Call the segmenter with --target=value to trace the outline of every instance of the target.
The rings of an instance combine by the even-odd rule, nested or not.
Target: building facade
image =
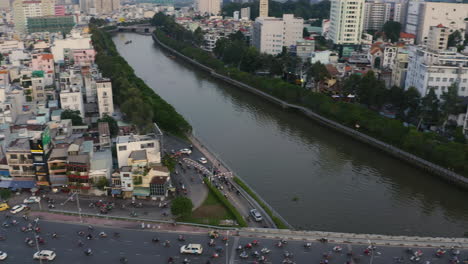
[[[438,24],[440,25],[430,27],[428,38],[424,41],[428,49],[435,51],[443,51],[447,49],[448,43],[448,39],[450,30],[446,27],[441,24]]]
[[[456,52],[452,50],[440,51],[433,51],[423,47],[411,47],[408,57],[409,64],[406,77],[405,88],[407,89],[412,86],[416,88],[420,93],[423,98],[432,87],[435,91],[436,95],[440,97],[442,93],[447,91],[447,87],[453,84],[456,84],[458,88],[458,96],[468,96],[468,56]]]
[[[112,116],[114,112],[112,92],[112,85],[110,79],[97,79],[96,82],[97,95],[99,115],[102,119],[105,115]]]
[[[440,24],[449,28],[449,32],[453,32],[455,30],[465,30],[466,26],[465,20],[468,16],[468,4],[464,3],[427,2],[417,1],[411,1],[408,5],[408,10],[407,19],[405,27],[406,32],[416,35],[416,44],[424,44],[425,41],[428,40],[430,27],[439,25]]]
[[[269,5],[268,0],[260,0],[259,3],[259,17],[268,17],[268,13]]]
[[[391,15],[392,3],[387,3],[380,1],[373,1],[371,2],[366,2],[365,5],[364,18],[364,22],[363,27],[364,31],[371,30],[375,30],[380,31],[385,23],[390,20]]]
[[[75,25],[74,18],[73,16],[67,16],[51,16],[29,17],[27,20],[27,28],[28,33],[43,32],[62,32],[68,34]]]
[[[54,0],[32,0],[28,1],[24,0],[15,0],[13,4],[13,8],[15,28],[16,31],[22,33],[27,33],[28,18],[34,17],[49,16],[53,16],[55,13],[55,5]]]
[[[199,13],[204,14],[213,15],[217,15],[220,13],[221,9],[221,4],[220,0],[197,0],[196,3],[196,9]]]
[[[328,35],[329,39],[333,41],[333,43],[338,45],[347,44],[354,45],[360,43],[362,31],[363,31],[364,17],[364,0],[331,0],[330,21],[330,30]]]

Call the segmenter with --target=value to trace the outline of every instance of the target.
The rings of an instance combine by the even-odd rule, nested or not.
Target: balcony
[[[73,171],[69,171],[68,170],[67,175],[69,178],[78,179],[89,179],[89,175],[88,172],[81,172]]]
[[[73,189],[89,190],[91,187],[92,186],[88,183],[75,183],[71,182],[68,184],[68,188]]]
[[[31,170],[29,171],[11,171],[10,174],[12,176],[35,176],[35,171]]]

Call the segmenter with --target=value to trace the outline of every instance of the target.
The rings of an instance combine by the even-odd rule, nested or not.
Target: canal
[[[215,80],[178,59],[170,59],[155,45],[150,37],[127,33],[120,33],[113,38],[120,53],[134,69],[137,75],[173,106],[192,124],[195,134],[213,150],[241,177],[246,181],[291,224],[298,228],[326,231],[431,236],[462,236],[468,229],[467,193],[383,153],[322,126],[300,115],[286,111],[254,95]],[[124,45],[126,40],[132,40],[132,44]]]

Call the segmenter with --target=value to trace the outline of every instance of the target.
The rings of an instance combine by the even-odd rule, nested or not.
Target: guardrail
[[[384,151],[392,156],[410,164],[418,167],[458,186],[468,189],[468,178],[445,168],[428,161],[396,147],[336,122],[320,115],[307,108],[299,105],[291,104],[239,81],[230,78],[230,77],[216,73],[213,69],[194,60],[184,55],[159,41],[153,32],[152,37],[155,42],[162,47],[182,58],[194,65],[209,73],[215,78],[222,80],[237,87],[241,88],[263,97],[268,100],[285,108],[289,108],[300,112],[324,125],[350,136],[362,142],[370,145]]]

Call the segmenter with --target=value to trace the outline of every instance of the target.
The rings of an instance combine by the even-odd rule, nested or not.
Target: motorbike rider
[[[89,234],[85,237],[89,240],[91,240],[93,238],[91,234]]]
[[[87,256],[92,255],[92,251],[91,248],[87,248],[84,252]]]
[[[99,236],[103,238],[106,237],[107,237],[107,234],[105,232],[101,232],[100,231]]]
[[[152,237],[152,242],[155,242],[156,243],[160,241],[159,238],[155,237],[153,239]]]

